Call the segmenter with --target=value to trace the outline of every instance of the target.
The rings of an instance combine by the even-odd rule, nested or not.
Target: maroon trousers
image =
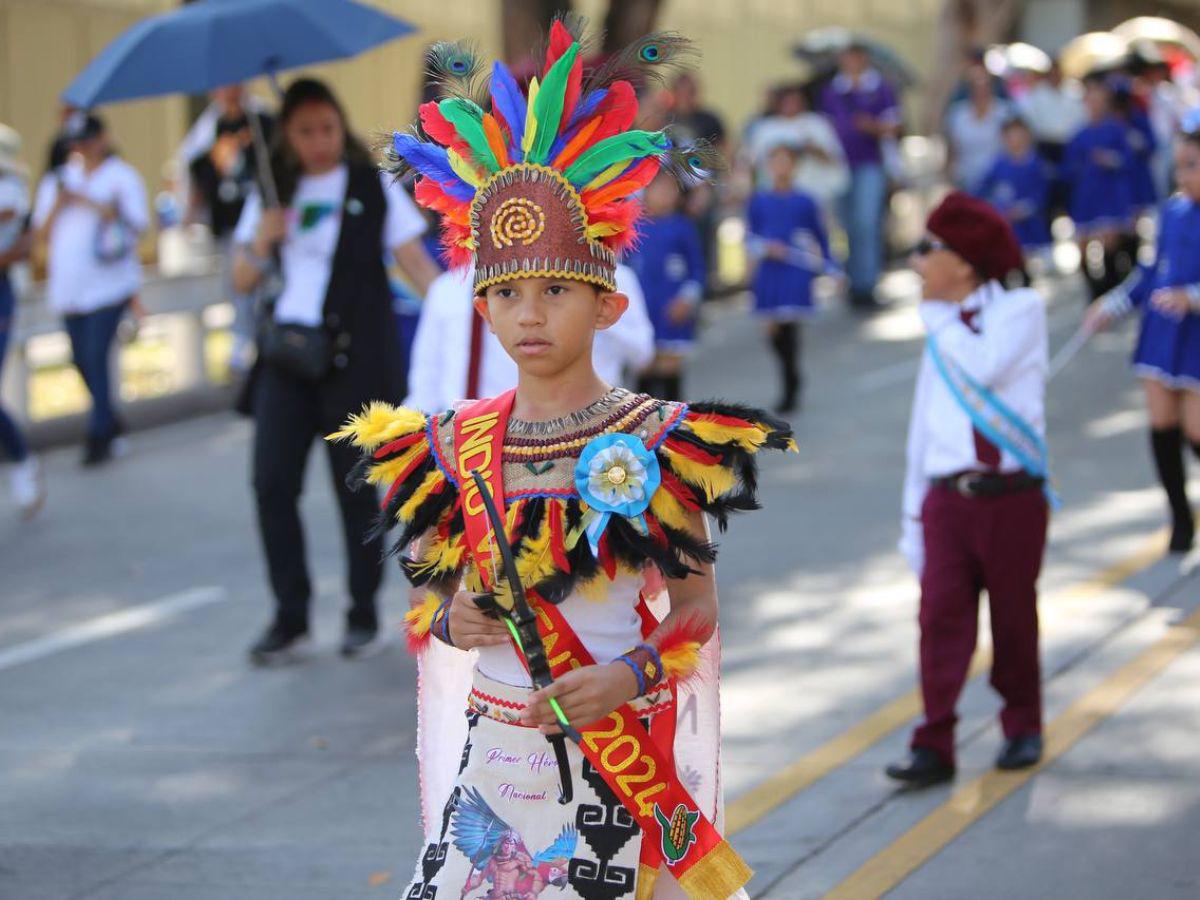
[[[925,499],[922,514],[926,559],[921,579],[920,628],[920,678],[926,719],[914,732],[910,746],[934,749],[950,764],[955,761],[954,728],[957,721],[956,707],[977,642],[979,591],[988,592],[994,651],[990,682],[1005,702],[1000,718],[1005,738],[1041,733],[1041,694],[1036,584],[1042,562],[1048,521],[1048,505],[1041,491],[1031,490],[990,498],[967,498],[948,488],[932,488]]]

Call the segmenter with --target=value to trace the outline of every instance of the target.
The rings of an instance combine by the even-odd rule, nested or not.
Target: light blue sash
[[[1061,507],[1061,500],[1050,485],[1048,446],[1035,428],[996,396],[991,390],[974,379],[957,363],[941,354],[934,336],[928,336],[928,347],[936,368],[955,400],[972,421],[973,427],[999,448],[1013,456],[1028,474],[1045,479],[1044,491],[1052,509]]]

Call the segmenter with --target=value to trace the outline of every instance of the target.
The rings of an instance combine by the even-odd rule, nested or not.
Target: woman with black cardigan
[[[309,642],[309,609],[312,591],[298,506],[307,458],[313,441],[337,429],[348,415],[370,400],[403,400],[406,376],[385,266],[385,254],[394,259],[423,294],[438,271],[420,241],[426,223],[404,191],[380,173],[363,145],[349,132],[344,111],[328,87],[319,81],[301,78],[284,93],[273,165],[281,206],[264,210],[257,194],[249,197],[233,238],[239,249],[234,270],[235,289],[248,292],[260,287],[266,302],[259,337],[259,355],[245,401],[255,420],[253,475],[260,531],[276,605],[274,620],[250,650],[251,661],[262,665],[293,660]],[[348,562],[349,607],[341,653],[349,658],[370,655],[382,646],[375,600],[383,572],[381,540],[365,542],[378,508],[370,492],[350,492],[344,483],[356,453],[345,444],[325,444],[342,518]]]

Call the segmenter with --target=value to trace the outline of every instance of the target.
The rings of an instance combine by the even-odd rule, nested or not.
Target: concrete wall
[[[42,173],[49,145],[58,128],[59,94],[84,65],[114,37],[141,18],[174,5],[168,0],[125,0],[121,2],[61,2],[57,0],[0,0],[0,120],[18,129],[24,140],[24,158],[35,175]],[[104,111],[122,153],[137,167],[152,189],[159,183],[162,164],[177,142],[184,115],[184,99],[174,98],[145,103],[118,105]]]

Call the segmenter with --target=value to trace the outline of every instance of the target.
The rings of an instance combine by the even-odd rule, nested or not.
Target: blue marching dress
[[[832,257],[819,206],[809,195],[796,191],[785,192],[759,191],[752,196],[748,210],[748,250],[760,260],[752,285],[757,313],[763,317],[783,320],[803,318],[813,312],[812,284],[817,275],[837,273],[839,269]],[[782,260],[765,257],[766,246],[771,240],[788,244],[788,259]]]
[[[706,271],[699,232],[695,224],[681,212],[661,217],[646,217],[641,222],[639,244],[627,261],[638,277],[646,300],[647,310],[655,331],[656,346],[660,351],[679,353],[691,350],[695,340],[695,318],[677,324],[670,319],[669,310],[673,300],[681,297],[697,305],[701,299]]]
[[[1034,249],[1046,247],[1052,243],[1047,217],[1047,206],[1053,175],[1052,167],[1035,151],[1031,150],[1023,159],[1015,159],[1007,154],[1000,154],[979,188],[980,197],[995,207],[1008,218],[1023,248]]]
[[[1100,122],[1083,127],[1068,144],[1064,153],[1063,174],[1070,191],[1069,214],[1079,232],[1085,236],[1104,231],[1126,231],[1132,228],[1135,214],[1133,183],[1133,161],[1129,138],[1130,127],[1113,116]]]
[[[1153,264],[1141,266],[1125,284],[1129,301],[1143,313],[1141,330],[1133,360],[1134,371],[1140,376],[1156,380],[1172,388],[1200,392],[1200,314],[1193,310],[1178,319],[1162,313],[1149,302],[1154,291],[1163,288],[1189,288],[1194,296],[1200,296],[1200,204],[1178,194],[1164,203],[1160,220],[1156,259]]]

